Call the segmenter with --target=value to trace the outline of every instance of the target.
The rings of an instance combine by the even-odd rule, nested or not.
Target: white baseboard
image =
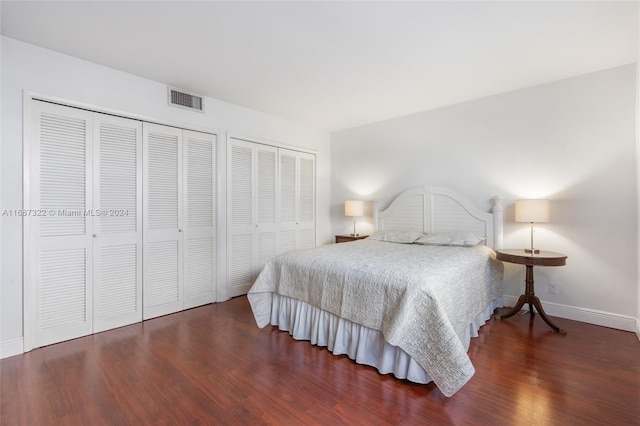
[[[541,301],[546,314],[553,316],[587,323],[631,332],[640,333],[638,328],[640,324],[640,320],[633,317],[596,310],[571,306],[545,301]],[[503,300],[505,306],[513,306],[517,303],[518,297],[504,295]],[[523,308],[529,309],[526,305]]]
[[[0,359],[6,358],[12,356],[19,355],[24,353],[23,336],[18,338],[12,339],[6,341],[0,342]]]

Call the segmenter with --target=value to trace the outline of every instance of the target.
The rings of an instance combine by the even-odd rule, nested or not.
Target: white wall
[[[636,164],[640,169],[640,66],[636,66]],[[637,301],[636,324],[636,334],[639,340],[640,338],[640,271],[638,271],[637,284]],[[639,228],[638,231],[638,239],[639,245],[637,255],[637,264],[640,264],[640,211],[637,219],[638,219]],[[640,207],[640,170],[636,170],[636,176],[638,185],[639,209]],[[638,58],[640,58],[640,42],[638,45]],[[638,22],[640,22],[640,8],[638,8]]]
[[[176,124],[186,128],[209,129],[217,132],[223,155],[226,144],[225,132],[315,150],[317,155],[317,240],[320,245],[331,241],[329,210],[330,194],[330,133],[294,123],[263,113],[205,97],[205,114],[167,106],[166,84],[148,80],[7,38],[2,36],[1,113],[2,122],[0,210],[22,208],[22,182],[23,178],[22,159],[23,91],[26,90]],[[0,355],[7,356],[22,347],[22,219],[4,216],[1,223],[0,320]],[[220,170],[218,177],[224,189],[225,170]],[[212,79],[216,75],[212,69]]]
[[[489,210],[491,196],[505,196],[505,247],[527,247],[529,238],[529,225],[514,222],[513,202],[519,198],[551,198],[551,223],[538,226],[535,238],[537,248],[568,254],[567,266],[554,268],[535,268],[536,290],[549,314],[633,330],[638,307],[637,234],[638,221],[635,138],[635,68],[633,64],[591,74],[339,132],[332,135],[332,221],[334,233],[348,233],[352,222],[342,214],[343,201],[350,198],[379,199],[383,208],[402,190],[425,183],[450,186],[469,195],[479,206]],[[523,267],[506,265],[506,295],[517,296],[523,292]],[[548,294],[549,281],[557,283],[558,295]]]

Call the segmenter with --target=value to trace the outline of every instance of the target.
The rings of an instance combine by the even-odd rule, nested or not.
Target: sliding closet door
[[[184,239],[184,309],[214,302],[216,298],[216,196],[216,164],[215,147],[216,139],[214,135],[185,130],[183,134],[184,138],[184,188],[183,192],[185,225],[183,229]]]
[[[93,276],[94,300],[94,333],[125,325],[142,321],[142,122],[96,113],[94,120],[93,208],[90,213],[93,219],[93,236],[94,272]]]
[[[24,269],[25,281],[25,350],[92,333],[92,223],[84,213],[92,207],[91,140],[93,129],[93,113],[85,111],[42,102],[34,101],[27,136],[25,157],[26,161],[24,229],[25,245]]]
[[[182,232],[183,220],[182,203],[183,189],[182,150],[183,138],[181,129],[153,124],[143,123],[143,174],[144,190],[143,215],[144,219],[143,270],[143,291],[144,297],[143,318],[147,319],[182,310],[183,280],[183,243]]]

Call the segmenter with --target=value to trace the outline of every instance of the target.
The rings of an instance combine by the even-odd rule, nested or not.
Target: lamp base
[[[525,253],[534,254],[539,254],[540,252],[540,250],[538,249],[524,249]]]

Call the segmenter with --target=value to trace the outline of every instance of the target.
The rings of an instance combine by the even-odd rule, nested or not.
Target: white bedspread
[[[475,372],[457,333],[470,323],[491,301],[502,294],[503,264],[495,260],[494,252],[485,246],[463,247],[409,245],[367,240],[354,242],[330,245],[308,250],[295,251],[278,256],[267,264],[248,293],[248,298],[259,328],[269,325],[273,292],[300,300],[354,322],[381,331],[388,343],[401,348],[419,363],[445,395],[450,396],[463,386]]]

